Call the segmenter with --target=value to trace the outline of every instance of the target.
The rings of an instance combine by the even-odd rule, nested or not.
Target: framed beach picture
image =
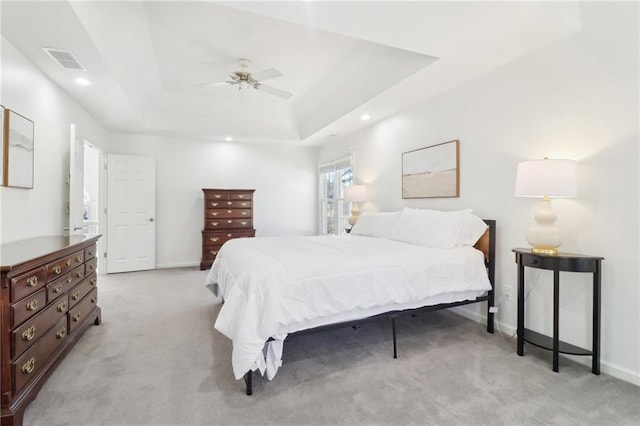
[[[439,144],[403,153],[402,158],[402,199],[415,198],[459,197],[459,139]]]
[[[33,188],[34,156],[34,122],[12,110],[5,109],[4,119],[5,131],[5,164],[4,173],[6,186],[21,188]]]

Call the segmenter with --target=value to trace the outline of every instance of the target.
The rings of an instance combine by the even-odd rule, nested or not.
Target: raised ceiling
[[[290,143],[304,145],[323,143],[332,135],[343,136],[579,30],[579,3],[529,2],[252,2],[116,1],[46,2],[4,1],[0,3],[2,19],[2,35],[110,131],[217,140],[231,136],[237,141]],[[200,82],[227,80],[230,73],[239,69],[238,58],[251,59],[249,71],[257,72],[274,67],[283,74],[264,83],[294,93],[289,100],[249,88],[238,90],[237,86],[193,87]],[[46,47],[71,51],[87,71],[64,69],[53,61],[41,48]],[[73,82],[78,76],[90,79],[94,85],[81,87]],[[373,119],[364,123],[359,117],[366,111]]]

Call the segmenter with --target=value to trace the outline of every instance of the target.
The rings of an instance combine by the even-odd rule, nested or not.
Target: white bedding
[[[291,237],[237,239],[226,242],[219,252],[208,275],[206,283],[213,284],[225,300],[214,326],[233,341],[232,365],[235,377],[239,380],[247,371],[258,369],[272,379],[281,363],[282,343],[287,333],[325,324],[362,318],[395,309],[404,309],[475,298],[491,288],[481,252],[469,246],[442,249],[432,248],[379,238],[345,235],[340,236]],[[277,338],[265,347],[267,340],[271,337]]]

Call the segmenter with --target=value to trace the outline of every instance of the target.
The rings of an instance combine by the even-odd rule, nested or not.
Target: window
[[[322,165],[319,172],[320,178],[320,202],[321,234],[342,234],[348,223],[348,218],[350,214],[350,203],[343,200],[344,194],[344,187],[349,186],[354,184],[354,177],[353,158],[350,156],[329,164]]]

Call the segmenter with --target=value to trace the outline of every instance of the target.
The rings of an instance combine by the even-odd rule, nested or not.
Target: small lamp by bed
[[[366,185],[353,185],[344,187],[344,200],[352,203],[351,211],[351,215],[348,220],[348,222],[352,227],[356,223],[359,217],[360,211],[357,203],[361,202],[366,200]]]
[[[559,230],[554,224],[557,218],[551,206],[550,198],[575,198],[577,190],[576,162],[572,160],[544,158],[546,159],[522,162],[518,164],[515,189],[515,195],[519,197],[530,197],[543,198],[535,210],[534,216],[536,224],[527,231],[527,240],[532,247],[532,252],[553,255],[558,253],[557,249],[562,243],[562,238]]]

